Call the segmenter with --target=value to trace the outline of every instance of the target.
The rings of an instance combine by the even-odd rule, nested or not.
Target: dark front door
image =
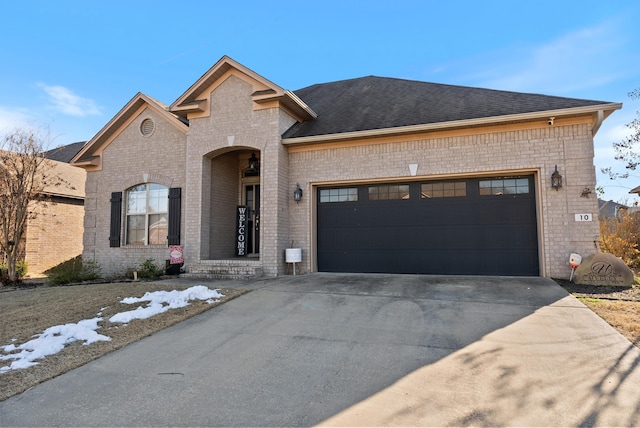
[[[245,185],[244,199],[248,210],[247,233],[247,255],[258,255],[260,246],[260,184],[251,184],[249,185]]]
[[[537,226],[534,177],[530,175],[502,177],[364,185],[348,187],[318,189],[317,213],[318,271],[333,272],[409,273],[428,274],[505,275],[539,275]]]

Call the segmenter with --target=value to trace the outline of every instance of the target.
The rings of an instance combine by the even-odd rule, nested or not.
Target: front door
[[[260,232],[260,184],[246,184],[244,187],[244,203],[248,210],[247,225],[247,256],[259,256]]]

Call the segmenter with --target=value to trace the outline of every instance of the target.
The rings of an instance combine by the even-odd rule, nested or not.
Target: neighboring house
[[[598,199],[599,211],[599,218],[610,218],[617,217],[620,212],[625,212],[630,208],[623,204],[612,201],[605,201],[601,199]]]
[[[617,103],[455,86],[373,76],[315,85],[291,92],[225,56],[168,106],[138,92],[70,162],[87,170],[84,246],[84,258],[97,260],[106,275],[117,275],[151,257],[160,263],[169,258],[168,245],[182,247],[187,275],[228,276],[279,275],[291,272],[284,251],[291,246],[303,249],[298,271],[419,273],[430,274],[568,276],[570,253],[593,254],[599,233],[597,199],[583,189],[595,189],[593,137],[605,119],[622,105]]]
[[[84,210],[84,189],[86,177],[86,172],[82,169],[69,165],[68,162],[78,151],[84,143],[76,143],[49,151],[44,154],[51,168],[49,174],[60,177],[62,184],[56,186],[50,185],[45,188],[45,193],[48,197],[48,202],[37,204],[31,209],[36,215],[28,219],[24,242],[24,253],[28,268],[27,276],[34,277],[42,276],[46,270],[63,262],[82,254],[82,245]]]
[[[80,150],[86,142],[77,142],[62,146],[44,152],[44,157],[48,159],[60,162],[69,163],[73,158]]]
[[[29,208],[30,212],[22,238],[19,244],[19,258],[26,261],[28,266],[27,277],[38,277],[43,276],[46,270],[64,261],[82,254],[82,244],[84,211],[83,207],[86,173],[83,169],[71,166],[67,163],[78,151],[84,143],[76,143],[43,153],[45,160],[42,167],[45,174],[51,178],[43,192],[46,197],[41,201],[32,203]]]

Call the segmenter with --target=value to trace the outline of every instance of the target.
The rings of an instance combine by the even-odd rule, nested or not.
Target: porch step
[[[204,260],[194,263],[186,264],[186,273],[181,273],[179,277],[188,278],[219,279],[251,279],[263,276],[263,271],[262,264],[259,260],[243,259],[237,259],[211,260]]]

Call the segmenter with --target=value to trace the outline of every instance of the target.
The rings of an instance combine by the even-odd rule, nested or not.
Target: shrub
[[[146,259],[140,266],[138,273],[139,278],[154,279],[164,274],[164,269],[160,266],[155,264],[154,259]]]
[[[81,256],[77,256],[58,265],[46,271],[45,273],[52,285],[62,285],[74,282],[79,282],[96,279],[100,278],[101,269],[98,263],[91,260],[83,261]]]
[[[620,258],[631,268],[635,269],[640,268],[640,251],[639,247],[640,239],[640,217],[635,213],[624,213],[619,213],[617,217],[600,219],[600,247],[601,251],[612,254]]]
[[[28,270],[28,263],[24,260],[18,260],[16,264],[16,278],[18,282],[25,276]],[[6,285],[10,283],[8,276],[8,269],[6,264],[2,263],[0,266],[0,283]]]

